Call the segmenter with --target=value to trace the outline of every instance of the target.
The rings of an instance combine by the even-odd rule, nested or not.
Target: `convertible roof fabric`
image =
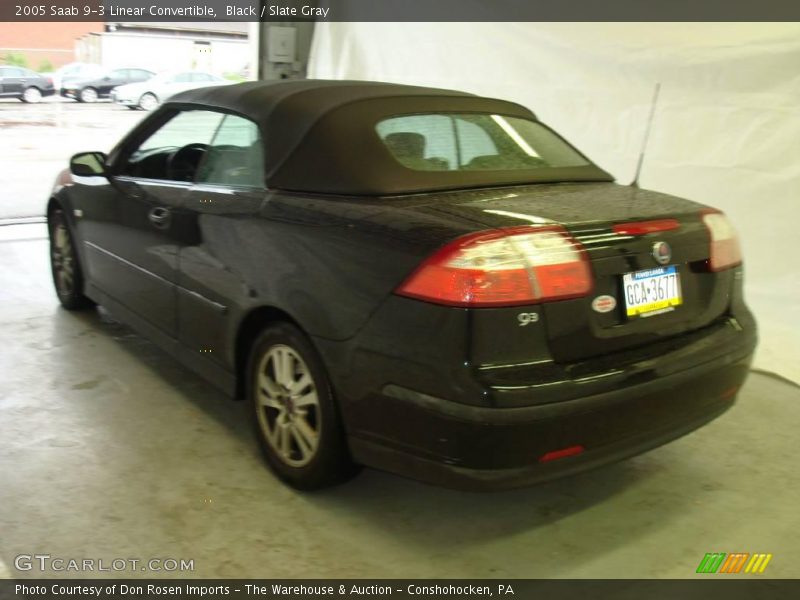
[[[276,82],[253,82],[191,90],[173,96],[163,106],[163,110],[178,108],[212,108],[239,114],[258,123],[264,140],[266,183],[269,188],[331,194],[362,195],[385,195],[546,181],[611,180],[610,176],[596,166],[505,171],[419,171],[406,168],[395,159],[376,133],[375,126],[381,120],[397,115],[436,112],[457,112],[499,114],[536,120],[531,110],[512,102],[481,97],[457,91],[377,82],[310,80],[295,80]]]

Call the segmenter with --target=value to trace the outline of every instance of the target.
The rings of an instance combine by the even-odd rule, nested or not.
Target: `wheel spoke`
[[[67,244],[66,243],[66,231],[63,226],[59,226],[56,228],[55,243],[56,247],[63,253],[65,252]]]
[[[282,348],[276,348],[272,355],[272,359],[275,382],[280,386],[285,387],[289,385],[292,379],[291,374],[291,358],[288,352]]]
[[[284,355],[283,362],[283,374],[281,384],[287,389],[294,383],[295,358],[293,354],[287,350],[284,350],[283,355]]]
[[[269,376],[264,373],[260,373],[258,377],[258,388],[261,394],[269,396],[273,398],[277,397],[280,393],[280,388]]]
[[[318,434],[309,424],[303,415],[297,414],[294,419],[292,431],[304,455],[311,454],[315,451],[318,443]]]
[[[293,395],[298,395],[308,388],[313,382],[309,373],[307,372],[303,372],[300,378],[296,381],[292,381],[288,388],[289,392]]]
[[[292,398],[293,403],[297,407],[301,407],[314,406],[318,405],[318,399],[316,391],[312,388],[308,393]]]
[[[282,411],[284,410],[282,405],[277,400],[267,393],[262,389],[258,392],[258,398],[259,404],[263,407],[267,407]]]
[[[301,459],[305,459],[313,454],[313,448],[309,446],[305,439],[299,431],[297,427],[293,426],[290,429],[291,435],[294,439],[301,457]]]
[[[284,422],[279,426],[280,434],[280,439],[279,446],[280,452],[283,456],[287,458],[291,458],[291,447],[290,424]]]

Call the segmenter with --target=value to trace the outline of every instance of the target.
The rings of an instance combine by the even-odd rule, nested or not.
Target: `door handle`
[[[171,219],[171,214],[170,210],[164,207],[153,207],[148,213],[149,220],[158,228],[167,228]]]

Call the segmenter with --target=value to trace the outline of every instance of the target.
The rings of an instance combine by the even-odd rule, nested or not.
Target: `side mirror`
[[[101,152],[84,152],[74,155],[70,160],[70,170],[72,174],[85,177],[98,176],[103,176],[106,172],[105,167],[106,155]]]

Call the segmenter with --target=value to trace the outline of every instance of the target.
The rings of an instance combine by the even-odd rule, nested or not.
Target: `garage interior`
[[[800,547],[790,532],[800,529],[797,507],[800,483],[792,446],[800,416],[800,276],[793,264],[800,182],[796,140],[800,138],[800,34],[797,24],[395,24],[327,23],[300,30],[293,55],[282,58],[278,46],[270,56],[267,25],[260,32],[261,73],[265,78],[298,77],[383,80],[468,90],[524,103],[624,184],[633,180],[642,147],[646,150],[638,185],[719,206],[734,220],[743,241],[748,301],[761,327],[755,367],[735,406],[719,419],[684,438],[633,459],[554,482],[511,491],[479,494],[440,489],[369,469],[344,486],[308,495],[284,487],[263,465],[242,404],[231,401],[101,309],[73,314],[59,308],[50,277],[46,228],[39,213],[21,215],[7,209],[31,187],[11,172],[50,182],[74,151],[107,150],[139,117],[109,106],[65,108],[45,103],[31,108],[11,100],[0,102],[0,180],[7,191],[0,224],[0,541],[0,577],[27,577],[13,566],[19,554],[101,558],[156,557],[194,560],[194,573],[158,573],[165,577],[514,578],[691,578],[705,552],[770,552],[774,557],[763,577],[797,577],[793,555]],[[654,107],[654,84],[661,88]]]

